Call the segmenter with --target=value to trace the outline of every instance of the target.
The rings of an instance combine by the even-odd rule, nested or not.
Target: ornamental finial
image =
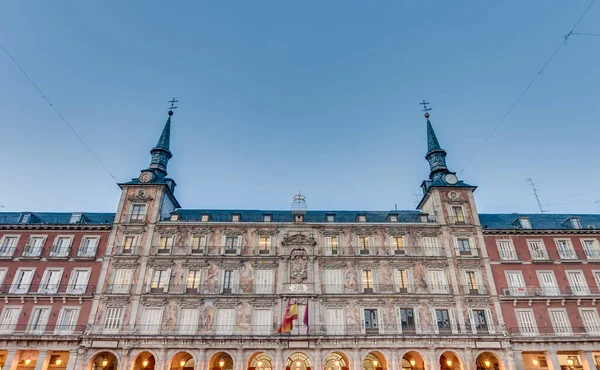
[[[168,115],[171,116],[174,114],[173,110],[179,108],[173,105],[179,101],[174,98],[170,101],[167,102],[171,103],[171,104],[168,111]]]
[[[431,103],[429,103],[424,100],[420,103],[419,104],[424,106],[422,107],[425,109],[420,110],[425,112],[424,117],[428,119],[430,116],[430,114],[428,112],[432,110],[431,108],[427,108],[427,105]]]

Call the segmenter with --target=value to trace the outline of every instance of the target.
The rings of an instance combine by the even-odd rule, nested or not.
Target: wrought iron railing
[[[31,284],[27,285],[19,284],[2,284],[0,287],[0,294],[29,295],[92,295],[95,291],[96,286],[94,285],[59,284]]]
[[[20,324],[2,323],[0,326],[0,335],[7,336],[13,335],[14,336],[57,336],[80,335],[85,332],[86,326],[84,325],[41,325],[35,326],[27,324]]]
[[[600,289],[596,286],[583,285],[574,287],[568,286],[544,287],[533,286],[525,287],[502,287],[499,293],[503,296],[513,298],[518,297],[555,297],[600,295]]]

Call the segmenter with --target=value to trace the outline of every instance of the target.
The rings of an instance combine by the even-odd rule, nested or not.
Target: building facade
[[[86,292],[76,295],[66,288],[53,296],[10,290],[3,294],[0,345],[5,344],[3,370],[44,370],[61,365],[69,370],[446,370],[521,370],[532,367],[522,362],[538,357],[538,367],[559,370],[558,362],[564,352],[550,352],[555,349],[581,351],[582,360],[571,366],[592,370],[594,351],[594,334],[588,321],[572,325],[587,329],[584,336],[544,331],[544,335],[523,335],[524,324],[514,313],[536,306],[548,314],[548,305],[567,306],[569,315],[596,304],[592,294],[560,299],[555,296],[542,300],[529,298],[529,286],[515,287],[504,278],[504,270],[525,269],[528,263],[510,264],[501,257],[496,241],[509,234],[523,232],[523,228],[501,227],[503,215],[478,215],[473,192],[477,188],[462,181],[446,166],[446,156],[426,114],[429,178],[422,182],[423,198],[415,211],[308,211],[304,197],[298,193],[290,210],[219,210],[182,208],[175,196],[175,181],[167,176],[170,149],[171,111],[156,146],[151,151],[151,164],[132,180],[119,185],[122,191],[115,215],[105,215],[107,222],[74,223],[65,221],[52,224],[45,216],[30,214],[40,221],[21,223],[22,213],[3,223],[5,240],[22,228],[41,230],[56,240],[66,230],[79,230],[73,241],[78,246],[93,226],[101,235],[94,259],[81,260],[73,250],[61,264],[72,269],[92,265]],[[51,326],[63,327],[60,311],[46,320],[43,334],[30,330],[34,306],[48,301],[57,306],[50,313],[78,302],[77,327],[65,337]],[[2,265],[11,285],[20,284],[15,278],[18,268],[55,263],[47,257],[25,262],[19,249]],[[68,352],[59,365],[48,356],[23,364],[31,350]],[[290,312],[296,313],[291,332],[280,332],[281,323]],[[546,268],[560,270],[565,262],[549,254]],[[26,235],[1,245],[24,248]],[[594,279],[593,269],[586,269],[584,277]],[[526,258],[517,254],[523,247],[513,249],[516,258]]]

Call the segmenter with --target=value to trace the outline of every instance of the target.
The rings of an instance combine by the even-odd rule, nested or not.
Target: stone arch
[[[371,351],[366,354],[363,358],[363,362],[362,367],[365,370],[385,370],[389,369],[388,362],[386,356],[382,352],[378,351]]]
[[[302,352],[291,352],[287,357],[285,365],[285,370],[312,370],[314,366],[311,359],[306,353]]]
[[[168,366],[169,366],[167,370],[194,370],[196,362],[195,356],[191,353],[187,351],[176,351],[170,355]]]
[[[109,350],[98,350],[93,353],[89,358],[88,363],[88,370],[119,370],[119,364],[121,360],[119,355],[115,351]]]
[[[403,370],[422,370],[427,368],[426,358],[423,354],[418,351],[411,350],[404,353],[400,359],[400,368]]]
[[[248,358],[247,365],[247,370],[272,370],[275,366],[273,357],[269,353],[265,352],[255,352]]]
[[[235,367],[236,361],[233,356],[233,355],[228,352],[224,351],[216,351],[210,358],[208,364],[208,370],[233,370]]]
[[[158,362],[157,357],[153,350],[138,350],[135,354],[131,356],[132,360],[130,366],[130,370],[155,370]]]
[[[460,370],[464,369],[464,364],[460,356],[455,352],[451,350],[444,350],[439,354],[437,363],[440,367],[441,370]]]
[[[495,351],[485,350],[480,350],[475,355],[475,366],[476,370],[504,370],[505,368],[504,364],[501,357]]]
[[[350,370],[350,363],[349,359],[346,354],[340,351],[335,351],[327,354],[323,359],[323,370]]]

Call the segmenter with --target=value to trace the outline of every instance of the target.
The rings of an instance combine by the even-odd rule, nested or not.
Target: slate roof
[[[267,214],[272,216],[272,222],[294,222],[292,210],[212,210],[190,209],[177,209],[171,213],[179,215],[181,221],[200,221],[202,215],[209,214],[211,222],[231,222],[233,214],[238,214],[242,217],[240,222],[263,222],[263,215]],[[357,215],[366,215],[366,223],[379,223],[388,222],[388,215],[397,215],[398,222],[420,222],[419,215],[427,215],[419,211],[406,210],[398,211],[345,211],[333,210],[329,211],[321,210],[307,211],[304,217],[304,222],[326,222],[326,215],[331,214],[335,216],[335,223],[346,223],[357,222]]]
[[[0,212],[0,224],[4,225],[13,224],[22,224],[22,216],[26,214],[31,214],[32,216],[26,224],[69,224],[69,222],[73,213],[61,212]],[[112,224],[116,213],[92,213],[82,212],[81,214],[84,216],[79,224]]]
[[[588,229],[590,225],[597,229],[600,229],[600,214],[520,214],[515,213],[511,214],[479,214],[480,223],[484,229],[517,229],[521,228],[518,219],[521,217],[527,217],[531,224],[532,229],[547,230],[570,230],[574,229],[569,219],[572,218],[579,218],[582,229]]]
[[[434,151],[443,151],[443,150],[440,145],[436,135],[432,126],[429,119],[427,119],[427,141],[428,149],[427,153],[430,153]]]

